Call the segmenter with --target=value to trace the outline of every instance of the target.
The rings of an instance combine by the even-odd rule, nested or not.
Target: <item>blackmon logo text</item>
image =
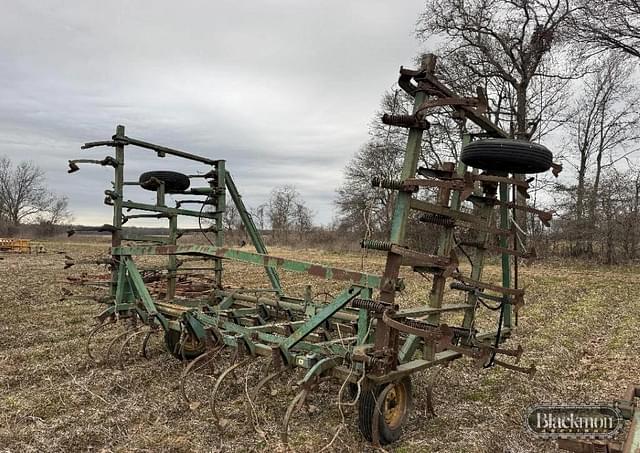
[[[621,430],[623,422],[622,416],[618,408],[614,405],[590,405],[563,404],[559,405],[539,405],[530,407],[525,418],[525,424],[528,430],[537,436],[545,438],[578,437],[601,438],[610,438],[614,436]]]

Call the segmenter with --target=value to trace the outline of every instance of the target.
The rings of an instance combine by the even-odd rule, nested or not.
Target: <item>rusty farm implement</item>
[[[221,419],[221,399],[232,384],[230,377],[260,359],[268,364],[267,371],[245,394],[255,396],[277,378],[294,370],[302,371],[298,394],[291,401],[281,420],[281,436],[286,444],[290,418],[320,383],[330,379],[340,383],[340,399],[349,391],[357,405],[359,430],[368,441],[380,446],[398,440],[412,405],[412,374],[465,356],[481,367],[499,366],[530,374],[535,367],[518,365],[523,349],[508,349],[501,343],[515,331],[515,311],[524,304],[524,290],[513,283],[514,262],[532,254],[517,242],[522,234],[514,213],[534,213],[546,224],[551,215],[525,205],[530,181],[522,174],[544,172],[553,167],[551,153],[540,145],[514,139],[487,118],[482,99],[459,97],[435,77],[433,70],[435,58],[429,55],[419,70],[400,69],[399,86],[416,101],[411,115],[384,115],[384,124],[409,130],[402,172],[394,179],[374,177],[371,185],[397,191],[391,234],[387,241],[362,240],[362,247],[386,253],[385,270],[379,275],[269,255],[260,234],[248,212],[224,160],[215,160],[128,137],[121,125],[110,140],[84,144],[83,149],[109,147],[115,152],[101,160],[69,160],[71,174],[79,169],[79,164],[97,164],[114,170],[113,187],[105,191],[105,203],[113,207],[113,223],[97,228],[112,235],[110,256],[90,263],[109,265],[110,277],[102,282],[109,293],[99,301],[107,306],[97,317],[98,324],[89,336],[88,354],[97,357],[90,341],[118,322],[129,326],[108,342],[107,355],[121,354],[136,338],[142,341],[144,355],[150,335],[162,333],[167,348],[176,358],[187,362],[182,375],[181,390],[187,400],[193,399],[186,387],[207,364],[215,363],[211,408],[217,420]],[[447,111],[457,120],[464,138],[460,162],[445,163],[435,168],[418,167],[423,133],[430,125],[426,116],[435,109]],[[203,166],[198,174],[188,175],[171,171],[149,171],[132,181],[125,180],[125,155],[134,147],[161,158],[169,156]],[[314,278],[345,283],[342,291],[327,301],[315,301],[309,294],[295,298],[284,293],[278,271],[302,273]],[[403,266],[434,277],[423,306],[402,309],[395,300],[405,287],[399,272]],[[257,289],[231,288],[224,284],[223,263],[231,261],[248,263],[265,269],[268,285]],[[437,252],[433,253],[407,248],[405,238],[411,211],[419,211],[421,221],[434,225],[439,230]],[[255,253],[225,246],[222,221],[227,199],[236,206]],[[168,235],[140,235],[122,227],[126,221],[137,218],[159,219],[168,222]],[[190,230],[180,229],[178,218],[194,217],[213,239],[206,245],[183,244]],[[483,263],[491,254],[500,258],[502,275],[500,285],[483,279]],[[129,200],[124,189],[133,184],[156,193],[155,204]],[[189,281],[185,276],[193,262],[212,262],[209,280]],[[145,269],[138,261],[150,257],[163,257],[163,269]],[[447,286],[461,295],[459,303],[444,303],[443,295]],[[476,321],[481,311],[496,327],[482,332]],[[471,271],[462,271],[457,258],[461,249],[470,259]],[[167,206],[167,193],[179,199],[174,207]],[[464,240],[457,241],[455,231],[464,232]],[[425,188],[436,192],[436,197],[425,196]],[[455,313],[455,323],[443,322]]]

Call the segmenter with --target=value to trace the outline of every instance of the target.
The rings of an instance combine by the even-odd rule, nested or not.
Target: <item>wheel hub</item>
[[[393,388],[389,390],[385,398],[383,409],[383,414],[386,424],[393,429],[397,427],[401,424],[407,409],[407,398],[406,391],[403,385],[399,384],[395,384]]]

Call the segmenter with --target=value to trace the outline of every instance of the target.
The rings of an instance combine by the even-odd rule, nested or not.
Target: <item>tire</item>
[[[204,342],[200,341],[187,331],[185,340],[182,349],[180,345],[181,332],[174,330],[169,330],[165,332],[164,340],[167,350],[175,357],[180,360],[193,360],[205,352],[206,346]]]
[[[396,401],[400,401],[396,407],[400,406],[398,412],[395,417],[392,417],[392,421],[388,422],[388,410],[387,401],[382,403],[382,408],[381,413],[376,414],[375,408],[378,397],[382,392],[387,384],[372,387],[361,393],[358,408],[358,423],[360,432],[369,442],[373,441],[372,429],[375,414],[379,417],[379,421],[378,425],[380,433],[379,439],[381,445],[385,445],[395,442],[401,437],[403,426],[407,419],[413,405],[411,379],[407,376],[393,383],[395,388],[388,393],[386,399],[387,400],[391,397],[392,392],[396,391]],[[402,398],[397,397],[402,394]]]
[[[475,168],[494,172],[528,174],[546,172],[551,166],[553,157],[551,151],[542,145],[525,141],[508,139],[485,139],[471,142],[463,148],[461,155],[461,161],[465,164]]]
[[[159,185],[153,178],[164,182],[165,188],[165,193],[175,193],[184,191],[188,189],[190,185],[190,181],[187,175],[181,173],[170,171],[148,171],[139,176],[139,183],[142,188],[152,191],[156,191],[159,187]]]

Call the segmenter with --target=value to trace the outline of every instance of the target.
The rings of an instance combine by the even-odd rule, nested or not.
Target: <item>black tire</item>
[[[155,179],[164,182],[166,193],[172,193],[181,192],[187,190],[190,185],[190,181],[187,175],[181,173],[170,171],[148,171],[139,176],[139,182],[142,188],[152,191],[156,191],[159,187],[159,185]]]
[[[471,142],[463,148],[461,155],[461,161],[467,165],[479,169],[486,170],[491,172],[528,174],[546,172],[551,166],[553,157],[551,151],[542,145],[525,141],[508,139],[485,139]]]
[[[206,346],[204,342],[200,341],[191,334],[187,333],[182,349],[180,345],[181,332],[174,330],[167,330],[164,335],[165,345],[168,351],[175,357],[180,360],[193,360],[205,352]]]
[[[409,415],[413,404],[411,379],[407,376],[400,380],[395,382],[396,389],[401,390],[405,396],[402,406],[400,415],[397,421],[390,425],[385,418],[385,409],[386,403],[382,402],[382,412],[377,414],[379,418],[380,445],[386,445],[395,442],[401,437],[403,426]],[[375,386],[361,392],[358,407],[358,423],[360,432],[369,442],[373,441],[372,431],[376,405],[379,396],[387,384]]]

